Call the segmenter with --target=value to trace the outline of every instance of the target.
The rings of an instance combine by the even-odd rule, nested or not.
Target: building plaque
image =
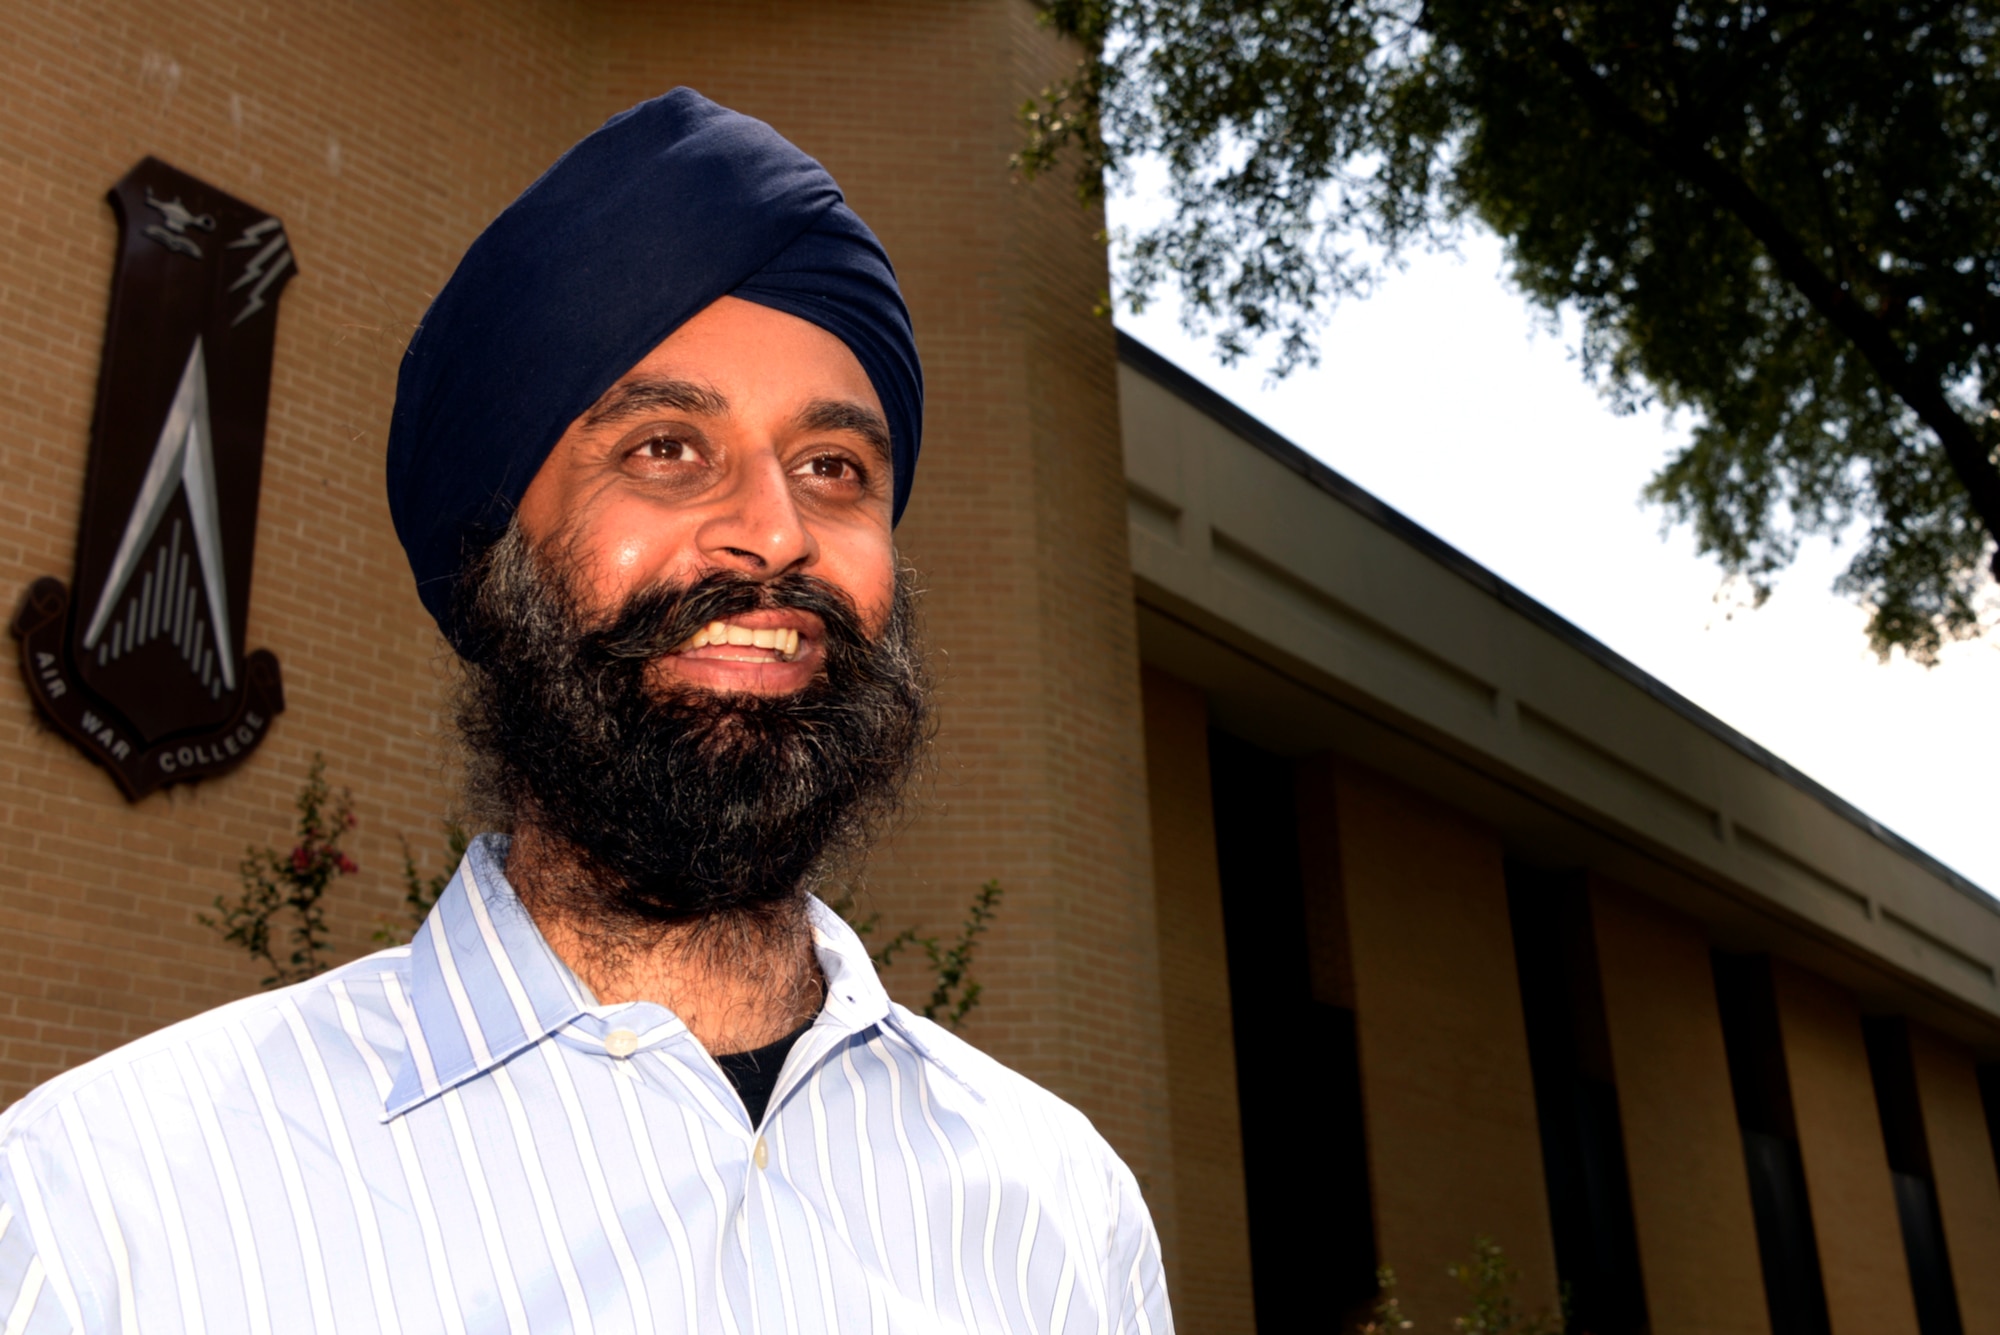
[[[269,650],[243,651],[278,298],[297,270],[281,220],[148,156],[108,192],[119,226],[119,246],[100,370],[72,585],[44,576],[29,587],[13,622],[30,691],[54,726],[108,770],[131,801],[163,785],[215,775],[235,765],[260,743],[284,703],[279,664]]]

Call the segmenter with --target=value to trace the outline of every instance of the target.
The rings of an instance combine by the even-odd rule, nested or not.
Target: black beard
[[[910,574],[900,571],[888,625],[871,641],[849,597],[822,579],[793,573],[764,583],[723,571],[691,584],[640,589],[609,620],[588,618],[578,603],[565,552],[535,548],[512,527],[469,575],[460,624],[465,674],[454,706],[467,751],[470,815],[503,831],[528,826],[556,844],[575,874],[533,890],[609,936],[732,915],[753,917],[791,905],[857,856],[900,805],[901,794],[930,738],[929,684],[915,636]],[[825,627],[823,667],[806,688],[787,696],[726,695],[695,688],[663,693],[648,682],[650,664],[711,622],[770,607],[811,612]]]

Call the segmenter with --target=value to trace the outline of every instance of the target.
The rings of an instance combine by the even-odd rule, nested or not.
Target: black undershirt
[[[809,1020],[796,1030],[771,1044],[745,1052],[716,1055],[716,1061],[737,1091],[754,1126],[760,1126],[786,1057],[799,1038],[811,1028],[815,1020]]]

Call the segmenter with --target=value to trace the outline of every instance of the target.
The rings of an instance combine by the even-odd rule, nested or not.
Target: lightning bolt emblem
[[[267,290],[293,262],[281,221],[273,216],[246,228],[239,238],[229,243],[228,249],[246,249],[261,246],[248,262],[243,272],[227,290],[234,292],[251,286],[244,306],[231,323],[233,328],[267,305],[264,296]]]

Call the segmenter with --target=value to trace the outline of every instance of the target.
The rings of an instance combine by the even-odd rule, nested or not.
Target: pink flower
[[[350,875],[359,870],[357,864],[345,854],[338,854],[336,866],[342,875]]]
[[[292,851],[292,865],[294,870],[298,872],[305,872],[310,864],[311,858],[305,846],[298,846]]]

